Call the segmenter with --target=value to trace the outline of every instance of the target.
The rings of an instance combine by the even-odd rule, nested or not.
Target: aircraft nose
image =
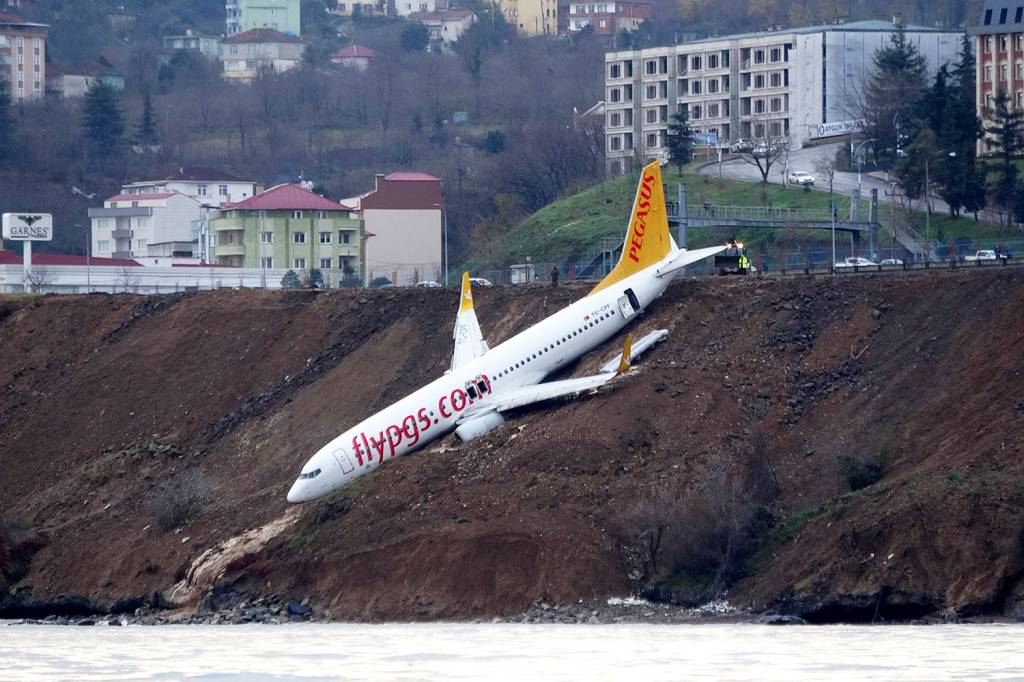
[[[305,485],[303,481],[295,480],[287,495],[287,501],[291,503],[297,503],[304,502],[308,500],[305,489]]]

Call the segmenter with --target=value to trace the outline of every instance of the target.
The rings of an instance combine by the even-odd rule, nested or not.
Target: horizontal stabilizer
[[[629,360],[631,362],[659,342],[668,337],[668,331],[662,329],[653,331],[642,338],[638,341],[632,344]],[[618,356],[608,361],[600,370],[602,374],[616,373],[619,369],[622,358]]]
[[[723,246],[718,246],[688,251],[690,250],[680,250],[678,256],[673,260],[656,271],[656,276],[661,277],[678,270],[686,266],[714,255],[724,250],[729,247]]]
[[[500,412],[544,401],[566,396],[575,395],[587,390],[596,389],[615,378],[616,374],[599,374],[585,377],[549,382],[513,389],[480,403],[476,406],[465,411],[459,420],[460,424],[487,412],[495,411]]]

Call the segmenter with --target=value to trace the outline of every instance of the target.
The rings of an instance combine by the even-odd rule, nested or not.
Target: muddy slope
[[[450,438],[429,450],[393,462],[325,502],[289,509],[283,495],[308,455],[346,427],[440,374],[447,365],[457,295],[447,291],[305,292],[226,291],[169,297],[89,296],[0,300],[0,520],[0,579],[7,604],[45,603],[65,594],[127,609],[157,592],[192,605],[214,584],[249,593],[305,597],[335,618],[370,620],[485,617],[523,611],[538,599],[565,602],[628,594],[642,579],[622,547],[631,511],[663,490],[699,491],[718,475],[741,480],[756,448],[770,465],[778,490],[764,503],[773,518],[729,597],[737,605],[794,612],[819,620],[915,617],[936,612],[997,613],[1021,607],[1024,560],[1024,273],[1010,271],[848,279],[679,281],[646,313],[637,330],[665,327],[672,332],[615,390],[520,415],[484,438],[465,445]],[[491,345],[586,293],[584,288],[494,288],[477,292],[477,310]],[[841,464],[853,458],[885,460],[882,479],[852,493]],[[615,339],[575,368],[585,373],[616,351]]]

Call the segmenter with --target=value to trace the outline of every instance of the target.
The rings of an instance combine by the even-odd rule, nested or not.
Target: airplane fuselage
[[[313,455],[288,493],[288,501],[299,502],[315,499],[378,467],[386,460],[422,447],[454,430],[466,411],[479,401],[501,392],[540,382],[548,375],[572,362],[617,334],[666,289],[672,277],[657,277],[658,265],[671,261],[676,253],[671,253],[659,263],[579,300],[489,350],[485,354],[442,376],[383,410],[365,419],[335,438]]]

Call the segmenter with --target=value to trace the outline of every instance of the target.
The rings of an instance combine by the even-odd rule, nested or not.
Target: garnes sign
[[[2,217],[2,234],[5,239],[21,241],[51,241],[53,237],[53,223],[51,214],[25,213],[4,213]]]

